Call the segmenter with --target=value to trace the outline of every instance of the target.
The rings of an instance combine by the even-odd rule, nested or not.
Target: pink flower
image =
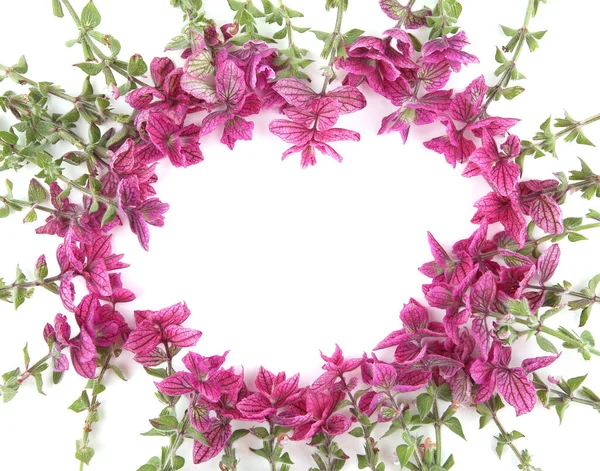
[[[446,36],[428,41],[422,47],[422,60],[426,63],[437,63],[447,61],[455,72],[459,72],[462,64],[477,63],[480,61],[476,57],[461,50],[470,43],[467,41],[466,34],[461,31],[452,37]]]
[[[262,420],[267,419],[275,421],[277,423],[285,423],[289,425],[289,421],[278,415],[285,407],[293,403],[297,400],[305,393],[304,389],[299,388],[299,375],[297,374],[286,380],[286,374],[282,372],[276,375],[260,366],[255,382],[258,391],[251,394],[242,400],[238,405],[239,410],[247,420]]]
[[[171,396],[179,396],[195,392],[200,394],[204,398],[210,402],[217,402],[220,398],[221,394],[231,392],[239,388],[239,376],[234,373],[233,368],[227,369],[220,368],[226,360],[227,351],[222,355],[218,355],[207,357],[202,356],[192,352],[188,352],[183,358],[183,363],[189,372],[177,372],[156,384],[158,389],[164,394]]]
[[[137,177],[132,176],[128,178],[121,180],[118,187],[118,199],[120,208],[124,211],[128,218],[132,232],[137,235],[140,243],[145,250],[149,250],[149,232],[148,225],[162,227],[164,224],[164,218],[163,214],[169,209],[169,205],[161,202],[158,198],[141,199],[140,189]]]
[[[289,120],[280,119],[272,121],[269,126],[271,132],[293,146],[286,150],[283,155],[283,160],[292,153],[301,152],[301,168],[316,164],[316,151],[329,155],[339,162],[343,161],[342,156],[326,143],[346,140],[359,141],[361,137],[358,133],[345,129],[333,127],[344,110],[336,98],[327,97],[313,99],[304,107],[296,106],[283,110]],[[294,104],[299,102],[295,99]]]
[[[176,167],[186,167],[201,162],[204,158],[199,146],[199,142],[200,128],[193,124],[183,127],[176,124],[162,114],[156,113],[150,113],[147,125],[146,130],[152,142],[161,153],[168,156],[172,164]]]
[[[515,189],[520,176],[521,168],[513,161],[520,154],[520,142],[517,136],[511,135],[501,147],[500,153],[494,138],[487,131],[483,131],[483,146],[473,152],[470,158],[470,163],[465,170],[468,176],[473,176],[477,173],[483,174],[497,192],[503,196],[509,196]],[[476,172],[469,166],[474,164],[477,168]]]
[[[217,62],[215,78],[216,84],[214,91],[202,92],[209,102],[216,107],[221,107],[220,111],[213,111],[204,118],[201,127],[201,135],[207,135],[223,124],[224,130],[220,140],[232,150],[238,140],[251,140],[254,126],[253,122],[249,122],[242,118],[258,113],[261,109],[261,100],[256,94],[248,91],[243,72],[231,59],[223,59]]]
[[[198,341],[202,333],[196,330],[182,327],[181,324],[190,316],[190,311],[185,303],[179,303],[157,311],[135,311],[136,327],[130,334],[124,346],[124,348],[138,355],[144,355],[149,353],[153,350],[160,344],[168,344],[175,347],[189,347],[195,345]]]
[[[312,390],[319,391],[330,388],[336,380],[343,378],[343,374],[354,371],[356,369],[362,364],[362,358],[346,360],[340,347],[336,344],[335,350],[331,358],[321,353],[321,358],[326,362],[322,368],[326,371],[312,384]]]
[[[478,358],[471,366],[469,372],[475,383],[479,385],[474,401],[478,403],[487,401],[491,396],[496,388],[504,399],[515,408],[518,416],[533,410],[536,400],[536,394],[535,385],[526,377],[529,373],[552,364],[559,356],[551,356],[541,357],[524,360],[521,367],[509,368],[511,357],[511,348],[503,346],[498,342],[494,342],[490,354],[488,361]]]
[[[307,422],[294,428],[294,433],[291,438],[293,440],[308,440],[318,433],[321,432],[329,436],[336,436],[345,433],[352,426],[352,421],[347,417],[342,414],[335,413],[336,408],[343,399],[345,394],[341,391],[325,393],[309,390],[306,397],[306,413],[312,418]]]
[[[96,353],[96,347],[91,337],[85,328],[82,328],[80,333],[71,339],[71,329],[65,316],[61,314],[57,314],[55,318],[54,326],[47,324],[44,330],[44,336],[47,342],[51,343],[53,347],[52,363],[54,371],[64,371],[68,369],[69,363],[65,355],[60,352],[63,348],[69,348],[72,363],[77,373],[86,378],[95,378],[97,364]]]
[[[485,221],[490,224],[500,221],[512,239],[518,243],[519,247],[522,247],[526,239],[526,222],[522,214],[521,208],[515,194],[514,193],[508,196],[503,196],[494,192],[490,192],[474,204],[477,210],[471,221],[474,223],[479,224]]]

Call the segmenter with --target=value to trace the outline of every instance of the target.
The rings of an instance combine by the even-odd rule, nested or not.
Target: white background
[[[446,247],[472,233],[473,202],[487,191],[481,182],[465,180],[438,155],[423,148],[421,142],[442,133],[440,125],[414,130],[405,146],[397,135],[376,136],[381,118],[393,110],[383,99],[369,95],[369,109],[342,119],[338,125],[362,131],[362,142],[335,146],[345,158],[343,165],[321,156],[316,167],[301,171],[297,155],[281,163],[280,155],[287,145],[267,133],[268,114],[256,120],[254,141],[238,143],[233,153],[212,138],[202,144],[206,161],[185,171],[161,163],[157,188],[161,199],[171,204],[164,229],[152,228],[150,253],[143,252],[133,234],[121,230],[114,246],[132,266],[123,272],[123,280],[139,298],[121,309],[131,321],[133,309],[157,309],[185,299],[193,312],[188,324],[205,332],[195,351],[208,355],[230,350],[229,365],[243,365],[249,378],[261,364],[275,371],[300,372],[305,385],[320,373],[319,349],[330,354],[337,341],[348,355],[361,355],[392,330],[399,328],[398,311],[411,296],[422,299],[420,285],[427,281],[416,269],[430,259],[425,232],[430,229]],[[519,68],[527,77],[527,92],[512,102],[492,105],[491,113],[523,119],[514,132],[529,139],[543,120],[565,108],[579,120],[600,111],[597,90],[597,63],[591,55],[598,43],[595,23],[600,7],[584,0],[543,4],[531,28],[549,31],[535,55],[524,52]],[[86,382],[71,372],[59,386],[46,386],[47,397],[37,395],[32,383],[24,386],[12,403],[0,406],[0,445],[3,457],[0,469],[77,469],[73,456],[84,418],[66,409]],[[130,379],[126,384],[111,376],[102,398],[101,419],[91,438],[96,453],[89,470],[135,470],[165,444],[165,440],[138,436],[161,408],[154,398],[152,380],[124,354],[118,363]],[[53,19],[49,2],[9,2],[4,6],[0,61],[9,66],[23,53],[30,63],[30,78],[57,82],[76,95],[84,75],[69,65],[81,61],[81,50],[63,45],[77,34],[69,18]],[[599,464],[587,462],[600,420],[595,412],[573,405],[560,429],[555,413],[540,408],[517,421],[512,410],[501,414],[508,430],[517,428],[528,437],[518,445],[529,448],[544,471],[597,468]],[[123,43],[122,57],[138,52],[150,61],[179,30],[182,16],[164,0],[96,0],[104,19],[99,30],[112,34]],[[464,12],[460,21],[473,45],[468,50],[481,58],[481,64],[464,69],[450,84],[460,90],[481,73],[492,81],[495,45],[506,42],[497,23],[520,27],[526,0],[463,0]],[[9,305],[0,306],[0,372],[22,364],[20,351],[27,341],[33,358],[43,355],[42,326],[62,310],[58,298],[41,291],[15,313]],[[59,239],[34,234],[32,225],[23,226],[17,215],[2,221],[0,275],[10,281],[17,262],[30,275],[37,256],[45,252],[55,269],[54,251]],[[500,462],[493,453],[493,425],[478,433],[475,411],[461,413],[468,443],[446,432],[443,449],[456,455],[456,470],[504,470],[517,468],[509,450]],[[555,279],[580,284],[599,271],[597,250],[600,238],[590,235],[592,241],[562,245],[563,261]],[[560,162],[547,159],[528,163],[528,174],[547,179],[552,171],[574,169],[579,155],[598,169],[598,151],[586,147],[560,144]],[[358,27],[376,35],[394,23],[381,13],[375,0],[352,2],[343,29]],[[570,350],[546,372],[570,377],[591,371],[590,386],[599,386],[598,358],[586,364]],[[289,6],[305,12],[298,24],[331,31],[335,14],[325,14],[320,1],[289,0]],[[241,470],[266,470],[266,463],[243,452]],[[565,215],[582,216],[591,204],[573,197]],[[318,57],[319,44],[311,34],[297,35],[297,41]],[[223,0],[208,10],[220,22],[232,18]],[[25,197],[29,172],[9,176],[16,182],[17,195]],[[298,446],[290,447],[299,469],[307,469],[307,451]],[[395,445],[394,438],[381,441],[382,452],[388,462]],[[358,440],[344,440],[345,450],[355,456],[359,446]],[[559,320],[575,328],[577,316],[566,311]],[[600,125],[587,131],[592,141],[600,141]],[[185,469],[217,469],[216,462],[194,468],[190,458]],[[322,83],[317,65],[311,70],[317,87]],[[6,116],[0,116],[1,129],[11,123]],[[593,314],[590,328],[599,331]],[[353,457],[346,468],[357,469]]]

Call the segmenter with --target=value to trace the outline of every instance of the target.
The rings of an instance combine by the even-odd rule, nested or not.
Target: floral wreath
[[[313,471],[338,471],[348,462],[360,469],[382,471],[392,459],[402,470],[449,471],[455,460],[442,449],[442,433],[447,430],[464,437],[459,417],[462,404],[475,406],[482,427],[493,421],[499,430],[496,451],[512,450],[522,470],[535,470],[530,453],[514,444],[523,434],[504,430],[497,413],[508,403],[519,415],[531,412],[537,402],[563,416],[572,402],[600,410],[600,397],[583,385],[585,377],[544,379],[535,372],[552,364],[560,354],[553,341],[579,352],[585,360],[599,354],[590,331],[548,325],[566,308],[580,312],[579,328],[584,326],[600,296],[596,295],[600,274],[579,290],[550,282],[560,260],[559,241],[584,241],[583,232],[600,226],[600,213],[592,210],[583,218],[563,218],[561,205],[574,192],[587,199],[600,196],[600,179],[582,159],[580,169],[541,180],[520,177],[526,159],[554,155],[558,139],[592,145],[583,132],[584,126],[600,120],[600,114],[579,122],[570,116],[544,122],[536,135],[527,142],[508,132],[519,120],[489,115],[493,101],[516,98],[525,89],[513,83],[524,78],[515,64],[527,46],[533,52],[546,32],[530,32],[529,25],[543,0],[528,0],[524,23],[518,30],[502,26],[509,42],[496,52],[498,82],[489,87],[481,76],[459,93],[444,89],[452,74],[479,60],[467,51],[467,35],[456,26],[463,7],[455,0],[438,0],[433,8],[414,9],[415,1],[379,0],[382,11],[393,21],[380,37],[365,36],[363,31],[341,29],[348,0],[326,0],[326,9],[338,12],[333,32],[312,31],[323,44],[323,85],[317,89],[304,70],[312,61],[296,41],[296,35],[310,31],[296,22],[303,15],[278,1],[227,0],[235,14],[233,22],[219,26],[205,14],[201,0],[170,0],[184,12],[185,26],[166,48],[181,51],[179,65],[164,56],[153,59],[148,67],[140,55],[121,61],[119,40],[98,30],[102,17],[91,0],[79,14],[68,0],[51,0],[55,16],[71,15],[80,33],[68,46],[81,45],[84,61],[75,65],[86,74],[81,94],[72,97],[55,84],[31,80],[24,57],[11,67],[0,65],[0,80],[7,78],[29,87],[26,94],[8,92],[0,97],[0,107],[18,121],[0,134],[0,169],[35,168],[25,199],[18,199],[9,180],[0,201],[0,218],[25,210],[24,223],[35,222],[41,212],[48,216],[36,232],[62,238],[56,252],[60,272],[50,275],[45,256],[40,256],[29,279],[19,267],[14,282],[0,281],[0,298],[18,307],[40,287],[60,296],[67,314],[58,314],[43,330],[49,353],[33,363],[24,348],[24,367],[3,374],[0,395],[8,403],[31,378],[41,393],[47,368],[56,384],[70,366],[89,382],[69,409],[87,416],[75,454],[82,467],[94,457],[90,434],[99,416],[99,401],[108,372],[125,379],[115,361],[124,349],[156,380],[156,395],[162,406],[146,435],[166,437],[165,447],[137,471],[170,471],[182,468],[187,460],[177,452],[184,441],[193,440],[193,463],[217,460],[221,471],[238,470],[236,447],[245,442],[276,471],[290,470],[294,462],[284,447],[288,440],[305,441],[312,447]],[[290,145],[282,158],[299,153],[302,168],[316,164],[318,153],[343,161],[332,143],[360,140],[358,132],[335,126],[343,115],[360,111],[368,104],[361,90],[368,88],[387,99],[398,109],[382,119],[380,133],[398,132],[405,143],[411,127],[440,122],[446,133],[423,144],[467,176],[484,178],[491,191],[475,203],[475,233],[446,250],[429,234],[432,258],[419,269],[432,280],[422,287],[427,306],[411,298],[400,313],[401,328],[385,336],[370,355],[346,359],[338,346],[330,356],[322,354],[324,373],[308,386],[301,386],[299,377],[261,367],[253,378],[238,368],[225,366],[227,353],[207,356],[192,351],[202,332],[183,325],[190,313],[185,302],[156,310],[135,311],[133,329],[125,306],[136,297],[121,281],[121,271],[128,266],[111,248],[111,232],[126,223],[146,251],[149,247],[150,226],[162,226],[168,206],[155,195],[156,166],[165,155],[176,168],[202,163],[201,138],[216,131],[231,150],[238,140],[251,140],[254,126],[249,117],[274,108],[284,116],[269,123],[270,132]],[[511,351],[532,337],[546,354],[512,365]],[[363,453],[352,459],[339,447],[335,438],[347,432],[362,443]],[[393,458],[380,451],[378,442],[393,436],[398,444]],[[113,97],[97,92],[89,77],[102,74]],[[115,114],[110,101],[123,97],[133,110],[130,114]],[[54,99],[66,100],[73,108],[63,115],[51,111]],[[65,140],[74,149],[57,157],[52,145]],[[83,121],[89,129],[87,141],[73,129]],[[264,23],[281,28],[269,37],[260,32]],[[85,293],[75,293],[74,279],[84,279]],[[378,424],[388,424],[382,438],[373,433]],[[490,235],[493,223],[501,223],[503,230]],[[176,371],[175,359],[181,357],[184,368]],[[191,114],[196,124],[184,124]]]

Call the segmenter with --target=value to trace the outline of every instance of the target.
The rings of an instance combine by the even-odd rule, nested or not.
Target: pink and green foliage
[[[103,72],[115,99],[122,95],[134,113],[117,116],[104,95],[95,93],[88,76],[80,96],[71,97],[51,84],[31,81],[24,59],[11,68],[0,65],[1,76],[32,86],[28,99],[10,94],[1,97],[0,106],[19,119],[19,124],[0,132],[2,170],[39,166],[28,188],[28,201],[15,199],[11,182],[0,200],[0,217],[27,208],[26,223],[35,221],[39,210],[49,214],[36,233],[58,236],[58,274],[49,276],[45,255],[38,259],[31,282],[18,268],[15,283],[0,282],[0,298],[19,306],[39,286],[59,295],[68,315],[58,314],[42,331],[49,353],[32,366],[25,348],[25,367],[4,374],[0,390],[5,402],[13,398],[27,378],[34,377],[41,392],[43,370],[50,365],[56,383],[71,364],[79,375],[90,380],[92,397],[85,391],[70,409],[88,412],[84,436],[77,446],[77,458],[87,465],[95,452],[89,446],[90,424],[97,419],[104,376],[108,370],[123,375],[113,362],[125,348],[156,380],[156,395],[164,408],[148,435],[169,436],[169,446],[139,470],[170,471],[184,466],[177,452],[184,439],[193,440],[193,463],[205,463],[221,454],[220,470],[236,470],[234,442],[245,435],[262,440],[263,447],[251,450],[282,471],[293,463],[283,448],[287,439],[310,442],[318,471],[339,471],[349,458],[334,439],[347,432],[363,441],[364,453],[357,456],[359,469],[384,470],[384,457],[372,433],[377,424],[390,423],[386,436],[403,431],[396,453],[401,465],[418,470],[449,470],[454,458],[443,456],[440,442],[442,425],[464,438],[457,412],[462,404],[475,406],[484,426],[493,417],[500,428],[499,453],[508,443],[524,470],[534,471],[530,455],[512,445],[518,435],[504,433],[496,414],[505,401],[520,415],[533,411],[536,403],[555,408],[561,418],[572,401],[600,409],[600,397],[583,386],[580,378],[544,382],[535,372],[550,365],[561,356],[549,337],[560,340],[564,348],[576,350],[587,360],[598,354],[591,332],[548,327],[547,320],[566,306],[581,311],[581,328],[600,299],[596,292],[600,276],[593,277],[582,291],[572,291],[570,283],[552,284],[562,254],[558,242],[586,239],[580,232],[600,225],[562,216],[566,195],[580,190],[585,198],[600,197],[600,178],[582,160],[582,169],[543,180],[521,178],[525,157],[556,153],[555,142],[560,137],[590,145],[580,128],[600,119],[600,115],[579,122],[567,115],[555,124],[563,130],[553,134],[549,120],[531,142],[509,133],[520,120],[489,115],[489,105],[502,96],[512,99],[523,90],[507,86],[520,75],[515,67],[525,43],[533,50],[544,32],[530,33],[527,25],[537,11],[539,0],[529,0],[525,25],[518,30],[504,29],[511,38],[503,50],[514,54],[510,60],[497,53],[499,82],[489,87],[482,75],[458,92],[445,88],[454,73],[479,62],[468,50],[467,35],[455,24],[463,6],[453,0],[439,0],[433,8],[413,10],[414,1],[380,0],[382,12],[397,23],[378,37],[340,29],[348,1],[327,0],[326,7],[338,13],[333,33],[314,32],[324,43],[324,82],[317,92],[304,69],[311,61],[291,33],[305,30],[291,22],[302,15],[284,5],[262,0],[263,12],[251,2],[229,2],[236,18],[220,27],[207,17],[198,0],[172,0],[188,17],[185,34],[174,39],[166,49],[181,51],[181,61],[157,56],[148,67],[138,54],[127,63],[100,53],[99,35],[117,56],[117,41],[96,31],[101,16],[91,1],[79,17],[67,0],[55,0],[54,11],[60,17],[64,5],[79,26],[85,62],[76,65],[89,76]],[[169,205],[156,196],[157,167],[165,157],[175,168],[202,164],[201,140],[216,131],[228,149],[253,138],[256,124],[248,118],[273,109],[283,116],[271,120],[267,129],[290,146],[281,157],[299,153],[301,168],[316,165],[318,152],[341,162],[343,158],[330,144],[343,141],[358,142],[361,134],[340,126],[344,116],[367,108],[366,89],[385,98],[396,109],[382,120],[379,134],[397,131],[405,143],[413,126],[434,125],[443,134],[423,143],[466,177],[480,179],[490,190],[474,204],[472,235],[447,248],[428,233],[432,259],[418,269],[430,280],[422,288],[425,304],[411,297],[400,313],[400,326],[371,349],[378,352],[347,358],[337,344],[331,357],[321,353],[323,372],[309,384],[301,384],[299,375],[275,374],[262,365],[254,375],[225,364],[227,353],[207,357],[194,351],[202,332],[182,325],[191,315],[185,302],[155,311],[119,308],[136,297],[120,280],[126,265],[111,247],[117,228],[127,222],[143,248],[149,250],[150,226],[162,227]],[[511,365],[512,351],[520,349],[522,340],[533,337],[547,355],[524,359],[520,366]],[[71,102],[74,111],[58,119],[39,90]],[[53,159],[45,148],[64,138],[78,149]],[[270,39],[257,29],[262,19],[283,28]],[[82,118],[89,128],[89,144],[76,134],[75,124]],[[421,432],[432,423],[439,445],[432,448]],[[63,165],[66,161],[82,172],[77,179],[67,178]],[[123,126],[102,132],[98,125],[113,122]],[[177,417],[177,402],[185,402],[185,415]],[[421,45],[414,31],[430,34]],[[587,217],[600,222],[600,214],[592,210]],[[444,402],[452,403],[445,413],[437,409]],[[178,371],[176,360],[181,356],[184,369]],[[70,326],[76,323],[80,331],[73,336]],[[280,39],[287,38],[287,47],[277,47]],[[125,77],[120,86],[113,73]]]

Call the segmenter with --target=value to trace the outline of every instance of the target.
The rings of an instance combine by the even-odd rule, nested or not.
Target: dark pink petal
[[[398,371],[397,384],[393,388],[393,390],[401,392],[409,392],[419,390],[429,382],[432,376],[431,371],[423,370],[401,369]]]
[[[272,405],[270,400],[261,393],[254,393],[245,398],[239,403],[237,407],[244,417],[251,420],[262,420],[268,415],[275,412],[276,410]]]
[[[325,131],[317,131],[315,134],[315,140],[322,142],[347,141],[353,141],[355,142],[360,141],[360,134],[353,131],[340,128],[332,128]]]
[[[272,395],[272,399],[275,404],[282,404],[286,402],[290,397],[298,391],[299,378],[299,374],[295,374],[295,375],[284,381],[278,384],[274,389]]]
[[[237,115],[241,117],[246,117],[257,114],[261,111],[263,105],[262,101],[259,96],[253,93],[246,96],[243,103],[243,106],[238,108],[235,113]]]
[[[88,283],[88,287],[92,293],[96,294],[99,296],[109,296],[112,294],[112,290],[110,282],[110,278],[103,259],[98,259],[86,267],[84,275]]]
[[[159,329],[150,323],[144,322],[136,327],[130,334],[123,348],[140,355],[146,354],[150,352],[162,342],[161,333]]]
[[[305,82],[295,78],[285,78],[278,81],[274,86],[275,91],[281,95],[290,105],[299,107],[308,106],[318,96]]]
[[[79,375],[85,378],[93,379],[96,375],[97,361],[95,357],[91,359],[84,359],[84,357],[80,356],[78,349],[71,348],[71,360],[73,364],[74,368]]]
[[[377,350],[399,345],[399,343],[404,341],[409,340],[413,337],[411,333],[407,333],[404,329],[402,330],[395,331],[389,334],[386,338],[379,342],[373,350]]]
[[[333,371],[326,371],[314,381],[310,388],[315,391],[319,391],[328,390],[335,382],[339,377],[338,373]]]
[[[444,61],[436,63],[424,63],[419,70],[417,75],[424,87],[428,91],[439,90],[445,86],[449,79],[451,74],[451,70],[447,62]]]
[[[164,394],[171,396],[181,396],[192,392],[196,390],[192,375],[186,372],[177,372],[172,375],[159,382],[156,383],[157,388]]]
[[[60,353],[57,357],[53,357],[53,361],[52,363],[53,367],[53,371],[59,372],[63,372],[68,370],[69,366],[69,362],[68,357],[64,354]]]
[[[126,103],[136,110],[143,110],[149,107],[152,102],[156,99],[160,100],[164,100],[164,96],[161,92],[156,89],[152,87],[142,87],[128,93],[125,99]]]
[[[215,422],[209,429],[203,432],[206,439],[210,445],[210,446],[205,445],[198,441],[194,441],[193,454],[193,458],[194,464],[197,464],[209,461],[216,456],[222,451],[231,435],[232,428],[230,424],[226,424],[221,422]]]
[[[488,117],[469,125],[468,129],[472,131],[475,136],[481,138],[484,131],[493,136],[503,135],[520,121],[519,119],[492,117]]]
[[[483,358],[487,358],[488,351],[489,347],[490,337],[488,328],[486,322],[485,318],[481,317],[474,317],[472,323],[472,330],[471,332],[480,350],[480,354]]]
[[[495,367],[489,363],[479,358],[469,367],[469,372],[476,384],[482,384],[487,383],[491,381],[495,371]]]
[[[475,206],[478,210],[471,222],[480,223],[485,219],[488,223],[501,222],[510,236],[518,243],[520,247],[524,244],[526,237],[526,222],[520,210],[517,205],[511,198],[502,196],[492,192],[482,198],[475,203]]]
[[[522,367],[525,373],[528,374],[539,369],[549,366],[553,363],[558,359],[559,355],[555,356],[548,356],[538,357],[526,359],[522,362]]]
[[[339,106],[337,101],[332,98],[314,99],[311,106],[312,112],[315,116],[315,123],[317,131],[325,131],[333,127],[336,123],[339,117]]]
[[[180,127],[161,114],[155,113],[151,113],[146,126],[146,130],[151,140],[160,151],[164,153],[174,150],[177,142],[179,142],[177,135],[180,129]]]
[[[469,377],[463,370],[459,370],[455,375],[450,378],[446,380],[451,389],[453,402],[454,401],[461,403],[465,403],[470,402],[472,393],[472,383]]]
[[[472,286],[470,294],[470,306],[472,311],[480,313],[488,313],[492,304],[495,300],[496,296],[496,280],[492,272],[488,271]]]
[[[165,79],[175,68],[173,62],[167,57],[157,57],[152,60],[150,66],[150,70],[152,78],[154,82],[157,87],[162,87]]]
[[[490,381],[482,383],[483,384],[478,385],[477,392],[473,400],[474,403],[480,403],[488,401],[490,399],[496,388],[496,371],[492,376]]]
[[[261,366],[258,372],[255,380],[255,384],[258,389],[262,392],[267,395],[271,395],[275,386],[276,377],[273,373]]]
[[[221,101],[230,105],[234,106],[241,102],[246,94],[246,87],[243,70],[236,66],[234,62],[230,60],[226,60],[222,65],[218,67],[217,72],[215,77],[216,81],[216,89],[217,95]]]
[[[398,0],[379,0],[380,6],[384,13],[389,17],[394,20],[399,20],[404,18],[406,14],[406,7],[400,4]]]
[[[312,139],[314,131],[300,124],[291,121],[278,119],[280,120],[273,120],[269,125],[269,130],[275,135],[281,138],[285,142],[297,145],[305,144]]]
[[[196,330],[182,327],[178,325],[168,325],[164,332],[164,340],[168,341],[173,345],[179,347],[190,347],[196,345],[202,334],[201,332]]]
[[[517,416],[531,411],[534,407],[537,398],[535,386],[527,377],[522,368],[514,368],[512,369],[500,369],[497,373],[497,384],[498,390],[504,399],[516,409]]]
[[[327,97],[335,99],[338,104],[338,109],[340,114],[346,114],[353,113],[366,107],[367,102],[365,96],[356,87],[348,86],[341,86],[327,93]]]
[[[541,229],[550,234],[561,234],[564,229],[561,208],[555,200],[547,195],[540,195],[533,203],[531,207],[531,216],[534,221]]]
[[[150,352],[141,356],[137,354],[134,356],[134,360],[144,366],[153,367],[161,364],[167,361],[167,357],[163,349],[155,348]]]
[[[405,328],[410,332],[415,332],[427,328],[429,320],[427,309],[422,305],[412,298],[403,308],[400,314],[400,318]]]
[[[392,388],[396,384],[397,374],[396,369],[391,365],[384,363],[375,363],[373,366],[373,378],[372,382],[373,386],[388,388]]]
[[[322,428],[325,433],[330,436],[335,436],[340,435],[346,432],[352,425],[352,421],[347,417],[341,414],[334,414],[328,418]]]
[[[221,142],[233,150],[235,143],[239,140],[244,140],[248,141],[252,139],[254,124],[253,122],[249,122],[238,116],[234,116],[233,118],[226,121],[222,137],[221,138]]]
[[[152,317],[153,321],[165,327],[169,325],[178,325],[182,324],[186,320],[187,320],[191,313],[185,302],[177,303],[173,305],[155,312]]]
[[[452,261],[450,257],[441,245],[437,241],[433,235],[428,231],[428,241],[430,249],[435,261],[441,266],[446,266]]]
[[[544,284],[551,279],[558,265],[560,258],[561,253],[560,248],[558,244],[552,244],[549,248],[545,250],[539,258],[537,262],[538,274],[539,275],[541,284]]]
[[[75,288],[72,282],[73,274],[72,272],[67,272],[60,282],[59,291],[60,298],[65,308],[72,312],[75,311],[74,298],[75,300]]]
[[[425,295],[426,300],[430,306],[442,309],[446,309],[450,307],[455,304],[452,293],[448,288],[444,286],[439,285],[437,286],[433,286]]]

